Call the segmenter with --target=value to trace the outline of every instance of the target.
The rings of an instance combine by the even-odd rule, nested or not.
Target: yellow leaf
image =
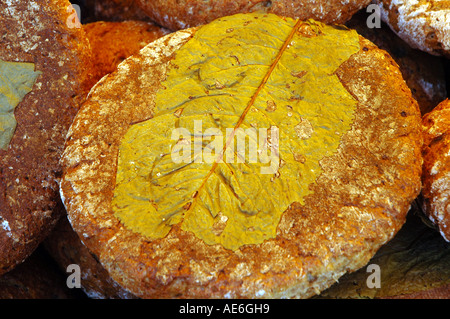
[[[312,21],[297,21],[272,15],[254,13],[237,15],[219,19],[198,29],[192,38],[177,51],[161,90],[157,93],[154,118],[131,126],[121,142],[113,207],[116,215],[127,227],[151,239],[164,237],[174,224],[181,224],[182,229],[193,233],[208,244],[221,244],[225,248],[235,250],[243,245],[260,243],[276,236],[276,229],[283,212],[294,202],[303,203],[303,198],[311,192],[309,187],[321,172],[319,160],[336,152],[341,136],[350,128],[357,101],[348,93],[334,73],[338,67],[360,48],[356,32],[336,28]],[[301,31],[305,26],[312,32],[305,36]]]

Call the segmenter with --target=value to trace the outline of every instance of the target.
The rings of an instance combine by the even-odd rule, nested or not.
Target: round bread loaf
[[[11,1],[0,3],[0,30],[2,34],[0,49],[1,76],[0,91],[0,132],[2,136],[10,130],[12,138],[5,141],[4,147],[0,152],[0,274],[9,270],[22,261],[31,253],[50,231],[59,217],[53,210],[59,198],[58,182],[62,172],[59,160],[63,149],[66,132],[78,108],[92,85],[90,61],[90,47],[83,30],[78,28],[68,1],[59,0]],[[16,94],[23,88],[22,83],[26,84],[23,98]]]
[[[434,55],[443,55],[450,58],[450,3],[446,0],[376,0],[381,10],[381,17],[391,28],[396,34],[411,46]]]
[[[261,1],[261,0],[242,1],[194,0],[196,1],[162,0],[136,0],[136,2],[151,19],[161,25],[171,30],[178,30],[205,24],[217,18],[238,13],[257,12],[266,12],[304,20],[310,18],[327,23],[343,23],[349,20],[352,15],[369,4],[371,0],[357,0],[341,1],[333,0],[329,1],[319,0],[303,0],[299,1],[287,0]]]
[[[424,210],[430,219],[439,229],[443,237],[450,242],[450,201],[449,197],[450,191],[450,101],[447,99],[440,104],[434,109],[423,117],[424,141],[424,146],[423,155],[424,159],[423,174],[423,186],[422,195]]]
[[[137,52],[147,44],[168,33],[170,31],[160,27],[150,22],[138,21],[132,21],[110,22],[98,21],[82,25],[85,31],[92,49],[93,57],[95,64],[95,75],[94,77],[96,81],[100,80],[103,76],[110,73],[115,70],[118,64],[131,55]]]
[[[62,160],[64,169],[60,192],[73,228],[115,281],[140,298],[250,298],[311,297],[333,284],[342,275],[364,266],[381,246],[392,238],[404,223],[410,205],[420,191],[422,137],[419,108],[406,85],[396,64],[388,54],[352,31],[311,21],[306,22],[255,13],[222,18],[202,27],[175,32],[160,38],[120,64],[118,69],[96,84],[71,126]],[[203,120],[203,126],[232,127],[236,135],[240,127],[268,129],[263,123],[270,123],[270,131],[260,145],[271,145],[272,155],[280,154],[272,163],[279,169],[263,175],[259,165],[222,163],[217,157],[212,163],[178,163],[168,155],[173,146],[185,143],[185,139],[169,140],[174,128],[192,125],[192,119]],[[279,126],[279,154],[275,145],[274,122]]]

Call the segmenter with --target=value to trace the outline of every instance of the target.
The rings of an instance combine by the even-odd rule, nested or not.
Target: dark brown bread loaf
[[[151,21],[147,14],[135,3],[135,0],[79,0],[74,2],[79,5],[81,10],[81,20],[83,24],[100,21],[117,22],[132,20],[145,21]]]
[[[24,1],[12,0],[0,3],[0,59],[9,62],[32,62],[36,71],[40,72],[32,89],[17,106],[14,113],[17,123],[17,127],[7,149],[0,151],[0,226],[0,274],[5,273],[29,256],[50,231],[60,217],[53,211],[59,198],[58,182],[61,175],[59,160],[63,149],[66,132],[77,110],[93,83],[91,79],[90,48],[83,29],[75,27],[69,0],[46,0]]]

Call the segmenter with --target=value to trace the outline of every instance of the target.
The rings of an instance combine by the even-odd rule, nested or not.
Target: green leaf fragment
[[[41,72],[34,70],[35,66],[33,63],[13,62],[4,61],[0,59],[0,149],[6,150],[13,136],[17,123],[14,115],[14,111],[16,107],[31,90],[37,78]]]
[[[219,19],[199,29],[192,38],[178,50],[163,84],[165,88],[156,95],[155,118],[131,126],[121,142],[113,203],[114,214],[130,229],[152,239],[161,238],[167,235],[173,225],[181,223],[182,229],[193,233],[208,244],[220,244],[233,251],[243,245],[260,243],[276,236],[276,230],[282,214],[293,202],[303,203],[304,197],[312,192],[309,187],[321,172],[319,160],[336,152],[342,135],[350,128],[357,102],[342,85],[334,73],[338,67],[359,49],[359,39],[354,31],[337,29],[314,21],[301,22],[272,15],[246,14]],[[305,37],[296,30],[303,23],[311,24],[316,32],[315,36]],[[172,154],[177,147],[184,156],[177,163]],[[275,139],[278,132],[278,148],[268,148]],[[239,146],[239,139],[247,141]]]

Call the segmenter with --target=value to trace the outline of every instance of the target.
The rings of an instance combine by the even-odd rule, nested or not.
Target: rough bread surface
[[[450,100],[447,99],[440,104],[432,111],[424,116],[423,120],[424,138],[424,150],[423,189],[422,194],[423,196],[424,210],[432,222],[437,225],[444,239],[450,242]]]
[[[406,83],[411,90],[413,96],[417,101],[423,115],[429,112],[447,97],[445,62],[445,57],[434,56],[420,50],[411,48],[407,43],[394,34],[387,24],[382,23],[380,28],[368,28],[366,22],[369,14],[363,12],[359,12],[346,24],[349,28],[353,28],[361,35],[371,41],[381,49],[386,50],[398,64]]]
[[[414,48],[436,55],[450,56],[450,1],[446,0],[376,0],[381,9],[381,18],[388,24],[396,34]]]
[[[61,175],[59,160],[63,150],[66,132],[74,116],[92,84],[90,72],[90,47],[82,28],[69,28],[74,24],[70,18],[69,1],[61,0],[37,0],[31,1],[10,0],[0,2],[0,59],[11,62],[31,62],[35,64],[35,69],[41,72],[32,89],[15,109],[17,127],[7,150],[0,150],[0,274],[10,270],[28,256],[50,231],[59,217],[53,210],[59,200],[59,179]]]
[[[304,20],[310,18],[327,23],[343,23],[350,19],[352,15],[369,4],[371,0],[349,0],[345,1],[333,0],[278,0],[270,1],[252,0],[248,1],[222,0],[151,0],[136,0],[136,2],[149,17],[161,25],[173,30],[177,30],[197,26],[208,23],[217,18],[238,13],[242,13],[259,11],[281,15]]]
[[[337,74],[344,86],[358,101],[353,127],[343,137],[336,154],[319,162],[324,172],[312,186],[313,194],[306,197],[304,205],[293,203],[283,215],[278,228],[277,237],[261,244],[244,246],[235,251],[225,249],[220,245],[207,245],[190,232],[185,232],[175,225],[166,237],[156,240],[150,240],[126,228],[114,215],[111,205],[114,192],[119,144],[130,124],[152,118],[154,101],[174,54],[198,29],[192,28],[167,35],[148,45],[137,54],[121,63],[116,71],[103,78],[92,90],[88,100],[77,115],[69,132],[63,157],[64,174],[61,185],[61,193],[72,226],[89,249],[118,283],[138,297],[151,298],[309,298],[330,286],[344,274],[364,266],[381,246],[393,237],[403,224],[411,202],[420,193],[421,151],[420,111],[392,58],[367,40],[360,38],[360,51],[354,55],[337,70]]]

